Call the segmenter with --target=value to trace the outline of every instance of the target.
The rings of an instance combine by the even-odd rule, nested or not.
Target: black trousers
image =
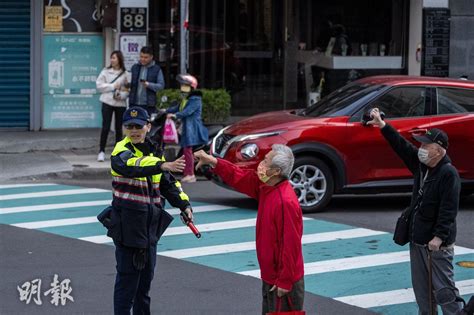
[[[280,311],[284,312],[293,310],[298,311],[303,309],[305,289],[304,281],[304,277],[293,284],[292,290],[285,296],[281,298],[278,298],[276,288],[273,292],[269,290],[274,286],[263,281],[262,282],[262,315],[264,315],[270,312]],[[280,310],[276,310],[277,299],[280,299]],[[289,305],[287,295],[290,299],[293,307],[291,308]]]
[[[149,293],[154,274],[154,270],[156,263],[156,244],[150,247],[146,264],[144,269],[140,270],[136,270],[133,265],[133,255],[136,249],[122,246],[115,242],[116,249],[115,253],[117,265],[117,272],[114,291],[114,315],[129,315],[132,308],[134,315],[141,315],[150,314],[150,298]]]
[[[122,130],[122,118],[124,113],[126,109],[125,107],[118,107],[107,105],[109,104],[102,103],[102,128],[100,138],[100,151],[104,152],[105,150],[107,139],[110,129],[112,118],[112,116],[115,112],[115,134],[116,142],[121,141],[123,137]]]

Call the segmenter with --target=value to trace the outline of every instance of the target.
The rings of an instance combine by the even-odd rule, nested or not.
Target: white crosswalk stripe
[[[66,219],[50,220],[20,223],[12,224],[14,226],[23,228],[34,229],[53,227],[83,224],[98,222],[96,216],[91,216],[87,217]],[[234,208],[222,205],[207,205],[205,206],[198,206],[192,209],[194,213],[197,213],[225,210],[233,209]],[[181,211],[178,209],[170,209],[166,211],[172,215],[178,215]],[[100,201],[98,204],[108,205],[111,201]],[[93,205],[94,201],[87,205]]]
[[[51,197],[71,195],[76,195],[94,193],[98,193],[111,192],[107,190],[92,188],[87,189],[81,189],[61,190],[41,192],[28,193],[14,194],[4,195],[0,195],[0,201],[12,200],[17,199],[35,198],[46,197]]]
[[[409,251],[401,251],[399,252],[393,252],[380,254],[368,255],[330,260],[308,263],[304,264],[305,275],[309,275],[355,269],[380,266],[385,265],[407,262],[410,260]],[[456,246],[455,251],[456,255],[470,254],[474,253],[473,249]],[[249,271],[240,272],[240,274],[249,276],[258,277],[260,276],[260,270],[251,270]]]
[[[57,184],[47,183],[43,183],[45,184],[10,184],[0,185],[0,189],[15,188],[20,188],[33,187],[50,186],[57,186]]]
[[[182,259],[187,258],[220,254],[231,253],[251,250],[255,250],[255,242],[246,242],[211,246],[190,248],[184,249],[159,252],[159,254],[164,256]],[[332,232],[318,233],[303,235],[301,243],[306,244],[333,241],[343,239],[372,236],[386,234],[386,232],[377,231],[361,228],[346,230]]]
[[[62,209],[76,208],[94,206],[101,206],[110,205],[112,199],[108,200],[89,201],[81,202],[62,203],[56,204],[48,204],[32,206],[22,206],[16,207],[0,208],[0,214],[7,214],[27,212],[42,211]]]
[[[251,227],[255,226],[256,219],[246,219],[244,220],[224,221],[222,222],[206,224],[197,225],[197,227],[201,233],[215,231],[234,229],[238,228]],[[162,236],[169,236],[180,235],[190,233],[188,227],[184,226],[178,227],[168,228]],[[103,235],[98,236],[94,236],[79,238],[82,240],[91,242],[96,243],[109,243],[113,241],[108,237]],[[303,218],[303,220],[311,220],[308,218]]]
[[[403,289],[390,291],[372,293],[348,296],[335,298],[335,300],[363,308],[369,308],[392,305],[415,302],[415,297],[412,287],[407,289]],[[459,290],[461,295],[474,294],[474,279],[470,279],[472,280],[456,281],[456,286]]]

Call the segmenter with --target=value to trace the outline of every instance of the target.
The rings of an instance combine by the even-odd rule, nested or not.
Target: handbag
[[[398,219],[395,228],[393,239],[396,244],[402,246],[406,245],[409,241],[409,233],[410,215],[412,211],[412,207],[407,207],[402,213]],[[414,210],[418,208],[421,204],[422,199],[423,195],[423,190],[424,184],[428,175],[429,171],[428,170],[423,178],[420,168],[420,188],[418,191],[417,200],[413,209]]]
[[[402,246],[406,245],[409,241],[409,217],[411,212],[411,208],[407,207],[402,213],[400,217],[398,219],[396,224],[394,233],[393,238],[394,242],[399,245]]]
[[[163,133],[163,140],[165,143],[172,144],[176,144],[179,142],[177,130],[175,124],[173,120],[168,118],[169,119],[166,119],[164,128]]]
[[[116,212],[119,211],[112,206],[108,206],[102,211],[97,215],[97,218],[107,230],[107,236],[113,239],[114,241],[121,242],[122,238],[121,221],[120,223],[119,214]]]
[[[169,226],[174,219],[172,215],[169,214],[166,210],[162,209],[161,208],[160,212],[157,230],[156,234],[158,241]]]
[[[304,311],[297,311],[293,310],[287,311],[281,311],[281,302],[282,298],[277,297],[276,306],[276,311],[274,312],[267,312],[266,315],[304,315],[307,313]],[[291,300],[289,296],[287,294],[286,296],[290,309],[293,309],[293,305]]]

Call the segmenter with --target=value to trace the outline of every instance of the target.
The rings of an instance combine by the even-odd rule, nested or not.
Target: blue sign
[[[96,89],[96,79],[103,67],[103,37],[99,35],[68,35],[48,34],[44,36],[43,70],[43,129],[72,128],[96,128],[101,126],[101,107],[99,99],[100,95]]]

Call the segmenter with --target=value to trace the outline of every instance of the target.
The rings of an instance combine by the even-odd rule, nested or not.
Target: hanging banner
[[[120,49],[123,53],[125,66],[128,71],[130,71],[132,66],[139,61],[140,51],[143,46],[146,46],[147,40],[147,35],[122,35],[120,38]]]
[[[62,6],[45,6],[44,9],[44,15],[45,13],[44,22],[44,32],[62,32],[63,30],[63,10]]]
[[[43,76],[43,129],[70,128],[96,128],[101,126],[101,107],[99,99],[100,95],[96,89],[95,81],[103,67],[103,39],[101,35],[67,35],[45,34],[44,38],[43,67],[44,71]]]

